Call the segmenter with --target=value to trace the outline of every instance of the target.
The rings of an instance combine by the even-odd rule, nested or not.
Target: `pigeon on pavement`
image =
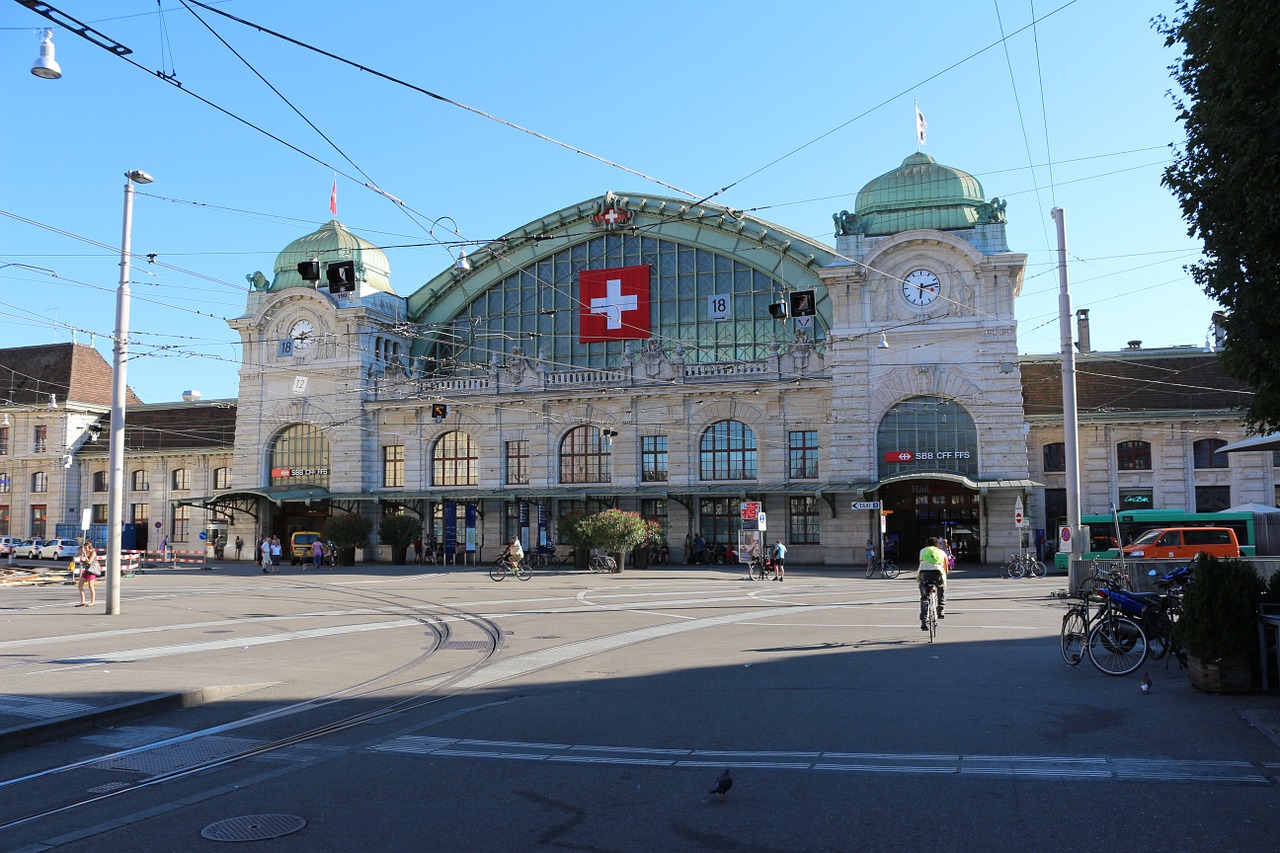
[[[1149,692],[1152,685],[1152,682],[1148,674],[1145,673],[1139,683],[1141,692],[1145,694]]]
[[[734,784],[729,769],[726,768],[717,780],[716,783],[709,792],[710,795],[718,795],[723,799]]]

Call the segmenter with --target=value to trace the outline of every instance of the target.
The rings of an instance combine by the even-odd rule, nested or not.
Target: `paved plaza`
[[[1070,849],[1099,840],[1152,850],[1272,849],[1280,774],[1280,693],[1214,697],[1194,691],[1175,664],[1150,663],[1151,693],[1139,691],[1138,676],[1111,679],[1086,664],[1069,669],[1057,653],[1065,577],[1008,581],[981,567],[957,571],[937,643],[919,631],[913,580],[865,579],[860,569],[790,567],[785,583],[748,581],[737,567],[665,567],[605,576],[570,570],[539,571],[531,581],[493,583],[482,568],[368,566],[267,575],[245,562],[201,570],[153,570],[123,580],[121,615],[76,606],[74,587],[57,584],[0,588],[4,682],[0,690],[1,850],[189,850],[212,845],[201,832],[229,819],[268,815],[298,824],[269,843],[279,850],[765,850]],[[725,767],[736,782],[724,800],[707,792]]]

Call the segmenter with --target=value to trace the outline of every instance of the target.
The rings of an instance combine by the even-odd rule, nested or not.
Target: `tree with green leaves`
[[[1158,16],[1153,23],[1170,47],[1182,45],[1183,54],[1169,69],[1182,90],[1172,96],[1187,137],[1162,179],[1178,200],[1191,235],[1204,241],[1204,259],[1189,268],[1197,284],[1224,307],[1226,340],[1219,356],[1225,373],[1254,385],[1257,392],[1245,415],[1246,424],[1256,432],[1280,430],[1280,341],[1275,333],[1280,306],[1280,38],[1274,0],[1179,0],[1173,21]]]

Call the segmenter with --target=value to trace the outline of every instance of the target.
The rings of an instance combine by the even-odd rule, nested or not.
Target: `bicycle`
[[[603,554],[593,554],[590,559],[588,568],[593,573],[615,573],[618,571],[616,562],[613,557]]]
[[[866,578],[872,578],[878,569],[882,577],[889,579],[893,579],[898,577],[900,573],[900,569],[894,563],[882,558],[879,558],[869,561],[866,570]]]
[[[528,581],[532,575],[531,569],[518,562],[505,557],[500,557],[495,562],[489,573],[490,578],[496,582],[501,582],[509,573],[521,581]]]
[[[1102,599],[1101,606],[1088,632],[1086,650],[1094,666],[1106,674],[1117,676],[1128,674],[1141,667],[1151,650],[1146,633],[1139,622],[1124,614],[1119,600],[1111,590],[1099,589],[1094,593]]]
[[[1102,588],[1121,590],[1130,590],[1130,582],[1129,575],[1117,569],[1111,570],[1101,567],[1095,563],[1091,566],[1089,576],[1082,580],[1080,586],[1080,592],[1085,593]]]
[[[773,571],[770,562],[762,557],[757,556],[751,558],[748,564],[748,579],[753,581],[758,580],[762,581],[766,580],[768,575]]]
[[[938,624],[938,594],[937,581],[933,580],[925,581],[927,600],[927,607],[924,620],[929,634],[929,642],[933,643],[936,636]]]
[[[1085,656],[1085,644],[1091,625],[1089,605],[1089,592],[1085,591],[1078,594],[1079,600],[1070,606],[1063,617],[1060,639],[1060,649],[1064,662],[1069,666],[1077,666]]]
[[[1007,577],[1016,579],[1029,576],[1042,579],[1047,573],[1047,567],[1045,563],[1036,559],[1029,554],[1011,555],[1010,559],[1003,567]]]

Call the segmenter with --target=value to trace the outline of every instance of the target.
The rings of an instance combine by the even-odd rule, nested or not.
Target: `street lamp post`
[[[125,173],[124,199],[120,277],[117,293],[113,356],[113,376],[109,444],[109,483],[106,615],[120,614],[121,553],[123,516],[125,428],[125,415],[127,396],[126,370],[127,366],[129,325],[131,236],[134,184],[150,184],[154,179],[144,171],[134,170]]]

